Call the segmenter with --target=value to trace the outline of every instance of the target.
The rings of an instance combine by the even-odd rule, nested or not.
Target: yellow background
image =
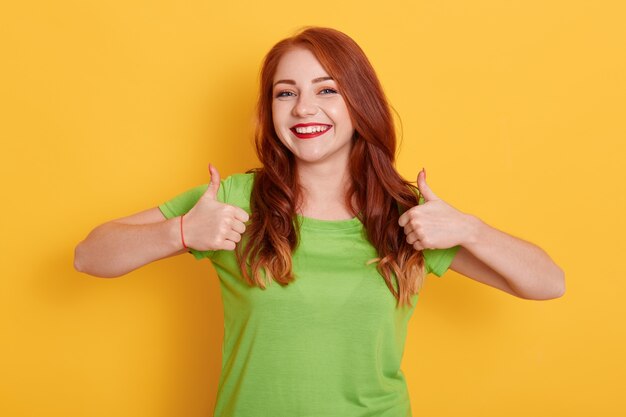
[[[489,224],[541,246],[566,272],[567,294],[556,301],[531,301],[519,299],[449,271],[444,278],[429,277],[412,320],[403,363],[415,416],[626,416],[626,359],[624,248],[625,179],[626,55],[625,7],[618,1],[474,0],[377,2],[322,0],[314,2],[105,1],[5,2],[0,7],[0,116],[2,199],[2,250],[0,304],[0,415],[9,417],[212,416],[220,368],[223,325],[218,281],[208,261],[197,262],[189,255],[159,261],[118,279],[100,279],[73,271],[73,248],[94,226],[156,205],[208,179],[207,162],[215,163],[224,177],[257,165],[251,145],[251,127],[261,58],[273,44],[303,25],[328,25],[348,33],[362,46],[377,70],[389,98],[403,120],[403,140],[398,161],[399,171],[412,180],[425,165],[432,190],[459,210],[475,214]]]

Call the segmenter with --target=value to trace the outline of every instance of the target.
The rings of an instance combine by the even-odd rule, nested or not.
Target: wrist
[[[470,214],[465,214],[465,222],[466,228],[465,239],[460,244],[465,247],[469,247],[478,244],[485,224],[482,220],[475,216]]]
[[[171,218],[166,221],[167,227],[167,240],[172,251],[177,252],[183,250],[189,250],[183,246],[181,237],[180,216],[176,216]]]
[[[187,244],[186,245],[184,230],[184,216],[186,215],[182,214],[184,215],[178,216],[180,217],[179,221],[180,225],[180,239],[183,249],[189,250],[189,248]]]

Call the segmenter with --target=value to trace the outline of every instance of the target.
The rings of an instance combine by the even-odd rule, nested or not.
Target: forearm
[[[549,256],[543,249],[531,243],[515,237],[490,226],[477,217],[470,215],[469,222],[471,231],[462,246],[503,277],[514,291],[524,298],[539,299],[560,297],[565,292],[564,272]]]
[[[126,224],[114,222],[109,222],[97,227],[88,235],[86,239],[78,244],[75,250],[74,266],[78,271],[101,277],[118,277],[149,263],[175,254],[184,252],[180,236],[179,217],[150,224]]]

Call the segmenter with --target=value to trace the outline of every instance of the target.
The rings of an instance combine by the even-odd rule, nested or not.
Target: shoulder
[[[254,173],[239,173],[228,176],[225,180],[222,181],[221,187],[223,187],[223,202],[240,207],[249,212],[250,198],[252,188],[254,181]]]
[[[252,185],[254,178],[254,173],[237,173],[231,175],[224,180],[224,184],[231,188],[244,188]]]

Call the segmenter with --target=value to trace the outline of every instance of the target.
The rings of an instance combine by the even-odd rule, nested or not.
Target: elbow
[[[73,268],[78,272],[85,272],[84,268],[83,267],[83,263],[81,247],[81,243],[79,243],[76,247],[74,251]]]
[[[549,281],[550,285],[539,293],[532,295],[534,296],[520,297],[530,300],[550,300],[560,298],[564,296],[566,289],[564,272],[561,268],[557,267],[558,272]]]
[[[537,300],[550,300],[557,299],[563,297],[565,293],[565,290],[564,285],[563,287],[559,287],[552,290],[541,295],[542,296],[533,299]]]
[[[103,273],[100,271],[96,271],[89,267],[89,263],[87,259],[87,255],[85,254],[85,250],[83,246],[83,241],[76,246],[74,251],[73,268],[78,272],[84,273],[93,276],[103,278],[114,278],[120,275],[115,275]]]
[[[564,271],[559,267],[557,265],[557,272],[552,280],[553,284],[552,286],[551,297],[548,299],[555,299],[564,296],[566,290],[565,277]]]
[[[557,281],[557,294],[555,298],[559,298],[563,296],[564,296],[566,289],[565,276],[564,272],[560,267],[559,269],[559,277]]]

